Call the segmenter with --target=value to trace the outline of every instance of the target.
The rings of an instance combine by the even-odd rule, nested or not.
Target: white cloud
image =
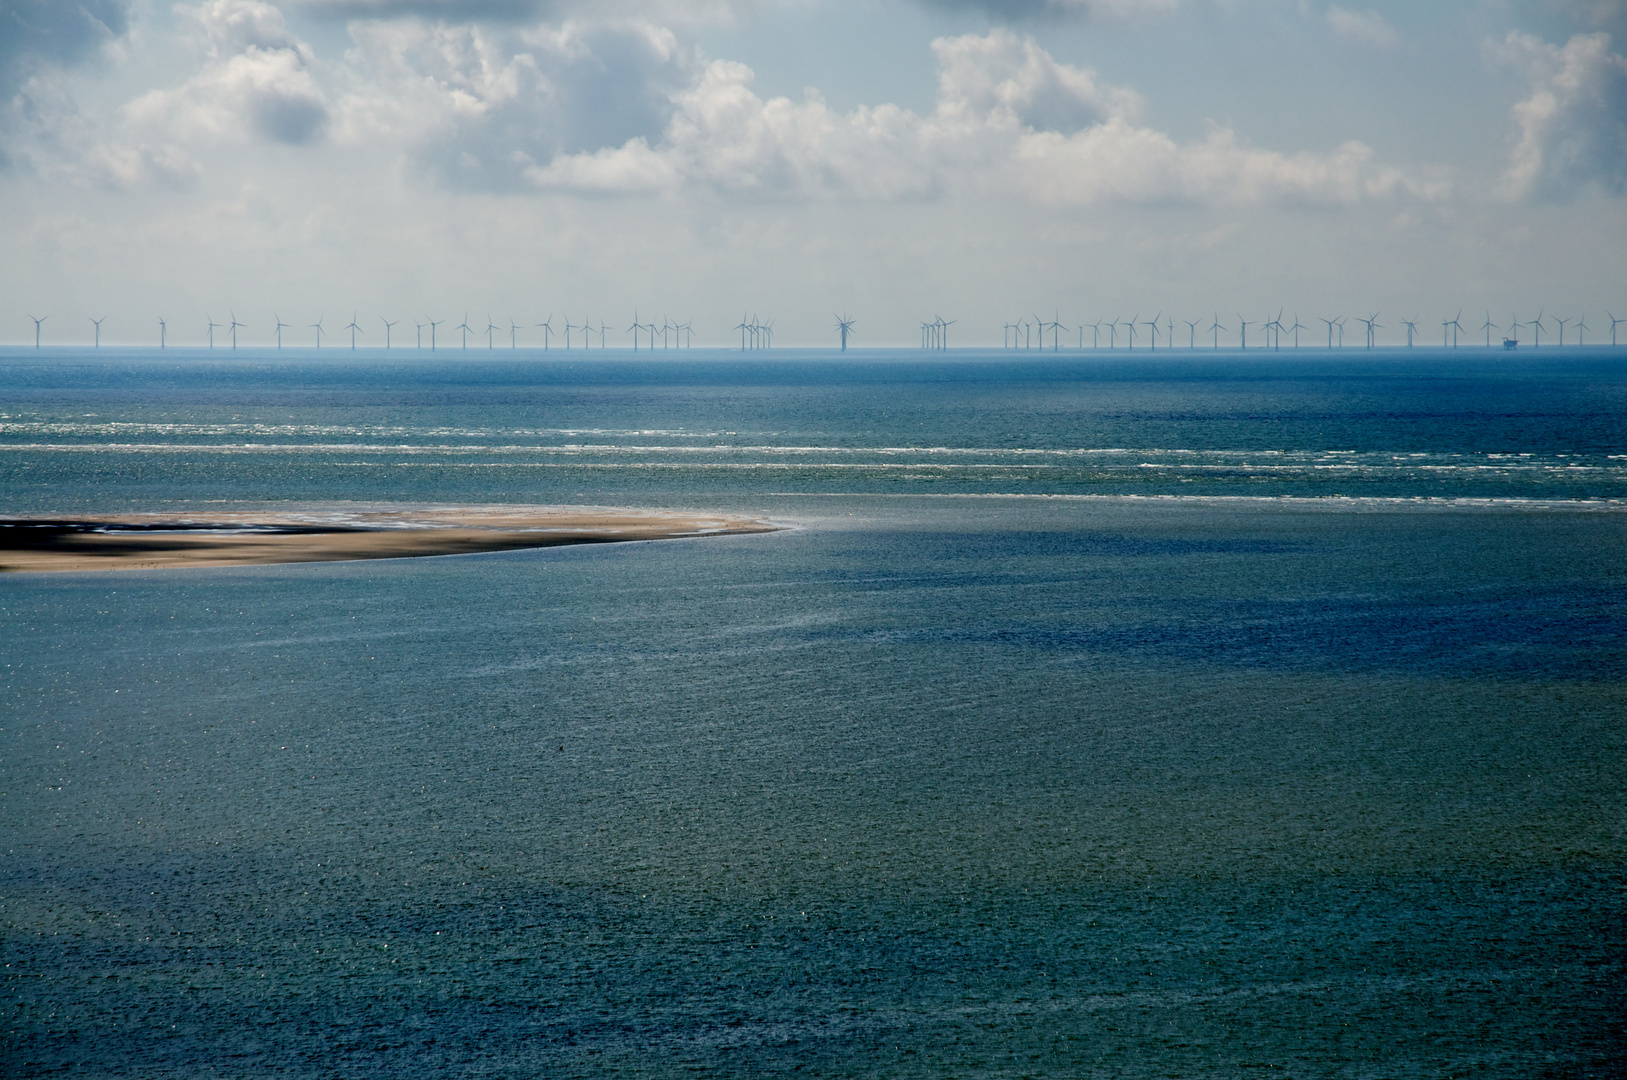
[[[576,18],[594,20],[638,19],[669,25],[729,22],[742,12],[757,7],[761,0],[288,0],[292,5],[316,14],[353,19],[385,20],[420,18],[459,24],[531,24]]]
[[[1513,198],[1560,198],[1593,183],[1614,194],[1627,193],[1627,59],[1611,51],[1609,34],[1598,33],[1573,36],[1562,48],[1526,34],[1513,33],[1494,51],[1498,58],[1521,69],[1532,81],[1532,95],[1512,108],[1518,137],[1503,185],[1504,193]]]
[[[452,186],[492,189],[521,187],[525,171],[562,153],[585,152],[635,139],[658,137],[675,110],[674,98],[695,81],[700,67],[669,30],[645,23],[579,24],[517,28],[436,24],[408,20],[352,26],[359,47],[350,56],[360,85],[341,102],[344,138],[360,142],[383,136],[401,142],[419,169]]]
[[[947,9],[968,9],[980,11],[992,18],[1008,22],[1026,19],[1083,17],[1122,20],[1145,14],[1166,14],[1178,8],[1182,0],[921,0],[926,6]]]
[[[149,92],[128,104],[125,112],[136,133],[150,140],[255,139],[298,146],[320,139],[330,119],[327,99],[312,72],[314,56],[310,47],[289,33],[280,10],[257,0],[209,0],[201,5],[177,9],[194,20],[207,46],[210,61],[201,71],[179,87]]]
[[[1030,38],[1021,38],[1009,31],[998,30],[987,34],[940,39],[931,45],[939,65],[938,114],[947,118],[996,118],[997,122],[1010,121],[1038,129],[1071,130],[1112,118],[1128,116],[1140,110],[1141,96],[1125,89],[1099,86],[1094,72],[1057,62]]]
[[[1326,15],[1327,22],[1336,33],[1348,40],[1374,49],[1387,50],[1397,46],[1399,39],[1397,31],[1381,14],[1372,10],[1353,11],[1336,6],[1329,6]]]
[[[999,30],[933,42],[940,67],[938,107],[927,117],[890,105],[837,114],[819,98],[762,100],[755,92],[749,67],[713,61],[698,82],[678,97],[676,111],[659,142],[641,136],[617,148],[559,157],[525,171],[540,187],[604,192],[671,191],[689,184],[777,198],[814,196],[878,199],[916,198],[955,187],[1007,187],[1047,205],[1083,205],[1101,202],[1251,204],[1280,201],[1311,205],[1341,205],[1400,196],[1435,200],[1446,193],[1443,184],[1418,181],[1374,162],[1372,150],[1355,142],[1327,154],[1285,154],[1243,147],[1229,129],[1217,129],[1201,142],[1183,145],[1158,131],[1134,123],[1141,99],[1130,91],[1101,84],[1093,72],[1059,63],[1028,38]]]

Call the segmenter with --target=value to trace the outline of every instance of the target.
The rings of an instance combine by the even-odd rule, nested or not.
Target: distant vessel
[[[1507,350],[1512,350],[1516,348],[1518,343],[1517,339],[1512,337],[1505,337],[1503,340],[1503,347]]]

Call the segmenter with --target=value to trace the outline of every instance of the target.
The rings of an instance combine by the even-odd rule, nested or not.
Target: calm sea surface
[[[691,1075],[1175,1077],[1625,1077],[1627,1063],[1627,350],[1006,354],[659,354],[104,351],[0,351],[0,514],[378,504],[566,503],[755,511],[792,527],[772,535],[360,563],[0,577],[0,1074],[20,1077],[566,1077]]]

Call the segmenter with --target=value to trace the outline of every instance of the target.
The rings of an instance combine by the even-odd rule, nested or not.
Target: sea
[[[1007,352],[13,349],[0,351],[0,515],[563,503],[753,513],[785,526],[769,534],[367,562],[0,576],[0,1075],[103,1078],[1031,1077],[1627,1077],[1627,348],[1463,349]]]

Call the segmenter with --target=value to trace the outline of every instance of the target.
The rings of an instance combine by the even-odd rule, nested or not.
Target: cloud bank
[[[1515,199],[1563,199],[1594,185],[1614,195],[1627,194],[1627,59],[1611,50],[1611,36],[1601,32],[1574,36],[1562,47],[1526,34],[1512,32],[1495,52],[1498,59],[1519,69],[1532,81],[1532,95],[1514,106],[1513,118],[1517,133],[1510,167],[1501,184],[1504,194]]]
[[[525,171],[538,187],[589,192],[670,192],[693,185],[755,196],[879,199],[925,197],[955,187],[1014,189],[1047,206],[1084,206],[1103,202],[1245,204],[1284,201],[1307,205],[1339,205],[1397,196],[1432,199],[1445,194],[1440,183],[1417,180],[1377,163],[1370,148],[1351,142],[1329,153],[1288,155],[1247,147],[1230,128],[1216,128],[1201,142],[1186,145],[1137,122],[1142,99],[1129,89],[1107,85],[1089,70],[1058,62],[1031,39],[1001,28],[985,34],[939,39],[932,46],[940,68],[936,109],[924,117],[890,104],[838,114],[815,95],[801,101],[757,96],[749,67],[725,61],[709,62],[697,82],[680,93],[659,141],[642,134],[617,147],[561,156]]]

